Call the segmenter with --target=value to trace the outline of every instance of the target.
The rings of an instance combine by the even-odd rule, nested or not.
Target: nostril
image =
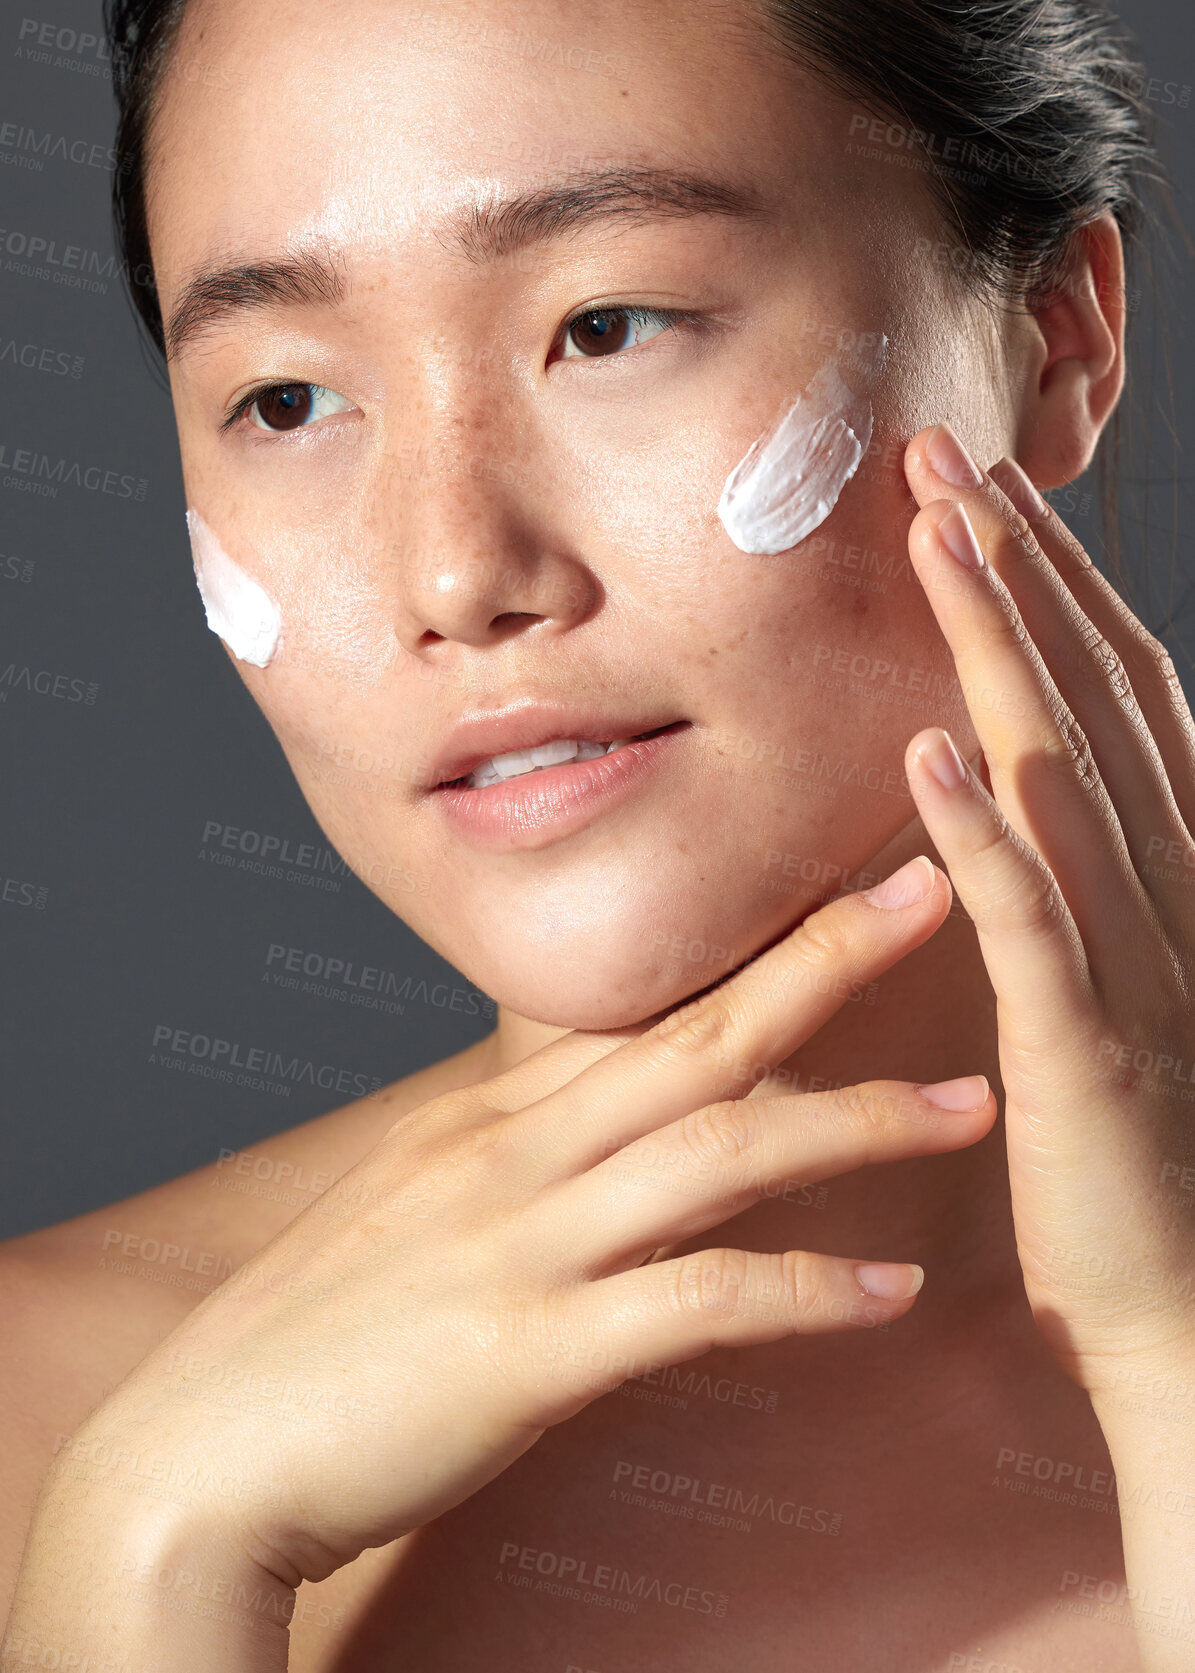
[[[489,627],[491,638],[499,640],[514,635],[531,625],[543,621],[545,617],[535,612],[502,612],[492,617]]]

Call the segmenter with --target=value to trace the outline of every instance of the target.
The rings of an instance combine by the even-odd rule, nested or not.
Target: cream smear
[[[862,356],[827,360],[802,392],[751,447],[727,478],[716,512],[734,544],[748,554],[772,555],[788,550],[809,536],[831,513],[842,490],[854,474],[870,442],[873,416],[868,393],[886,354],[887,339],[881,336],[877,346]]]
[[[221,545],[216,536],[197,511],[188,508],[186,516],[197,583],[205,609],[207,624],[223,641],[238,660],[265,668],[276,654],[281,637],[281,614],[278,606],[257,582],[242,571]]]

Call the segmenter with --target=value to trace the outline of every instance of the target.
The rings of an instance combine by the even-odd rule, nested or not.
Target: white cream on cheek
[[[242,571],[221,545],[211,528],[194,509],[187,509],[186,516],[197,583],[205,609],[207,623],[239,660],[263,668],[271,662],[281,641],[282,625],[280,608],[258,583]]]
[[[807,537],[829,516],[844,486],[854,474],[871,440],[872,411],[867,392],[886,355],[887,339],[881,336],[877,347],[846,366],[847,377],[838,361],[827,360],[802,392],[752,446],[729,475],[717,507],[718,516],[731,539],[744,553],[772,555],[789,549]]]

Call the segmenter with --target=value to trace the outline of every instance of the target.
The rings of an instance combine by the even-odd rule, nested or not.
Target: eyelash
[[[221,433],[229,431],[242,416],[246,414],[256,401],[271,393],[308,384],[311,380],[275,380],[257,385],[238,398],[221,423],[219,427]],[[277,434],[289,433],[281,431]]]
[[[689,311],[592,304],[579,310],[565,321],[553,347],[565,342],[575,325],[596,314],[622,315],[639,324],[663,322],[667,329],[698,328],[705,322],[702,315]],[[271,393],[306,384],[312,380],[273,380],[252,387],[238,398],[221,422],[219,428],[221,433],[226,433],[247,413],[256,401]],[[588,359],[619,358],[615,354],[608,356],[578,356],[570,358]],[[295,433],[279,430],[278,435]]]
[[[590,304],[566,320],[556,341],[562,344],[579,322],[595,315],[621,315],[639,324],[662,323],[669,329],[700,326],[704,317],[696,313],[683,310],[655,309],[616,305]],[[617,358],[615,354],[607,357],[577,357],[582,358]]]

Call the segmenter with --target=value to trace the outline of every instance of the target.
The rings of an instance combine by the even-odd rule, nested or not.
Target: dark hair
[[[1050,292],[1064,279],[1073,233],[1106,209],[1115,216],[1129,251],[1143,219],[1142,186],[1158,174],[1145,74],[1123,29],[1101,0],[835,0],[832,6],[794,0],[764,0],[770,33],[816,76],[863,107],[851,124],[861,132],[867,112],[880,119],[879,157],[919,168],[957,242],[950,265],[980,293],[1013,301]]]
[[[1142,222],[1141,183],[1156,172],[1144,71],[1103,0],[835,0],[831,6],[800,0],[761,0],[764,28],[811,72],[876,118],[889,118],[882,146],[925,172],[926,181],[958,243],[949,262],[976,291],[1014,299],[1049,288],[1063,277],[1072,233],[1104,210],[1112,211],[1130,248]],[[146,140],[186,0],[104,0],[118,111],[114,189],[115,227],[136,307],[159,351],[165,347],[146,226]]]

